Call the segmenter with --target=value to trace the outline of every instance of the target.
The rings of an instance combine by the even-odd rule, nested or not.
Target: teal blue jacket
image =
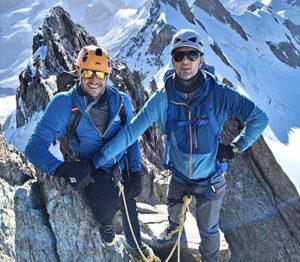
[[[172,96],[172,100],[179,104],[185,104],[186,109],[178,107],[175,116],[189,118],[189,107],[192,120],[205,117],[205,103],[209,96],[213,101],[213,108],[214,114],[219,125],[222,128],[226,120],[231,117],[236,117],[245,123],[245,127],[241,133],[232,141],[243,151],[255,142],[268,124],[268,118],[262,110],[250,100],[227,86],[216,81],[214,77],[208,74],[204,73],[205,82],[197,89],[192,99],[188,104],[182,93],[174,88],[173,79],[171,75],[167,80],[166,84]],[[169,155],[168,157],[174,168],[191,179],[206,178],[217,171],[217,157],[218,143],[213,143],[213,134],[207,125],[195,130],[196,134],[197,143],[195,143],[184,129],[179,129],[173,128],[170,136]],[[101,165],[116,155],[133,142],[150,126],[155,122],[157,122],[163,133],[166,134],[166,124],[168,105],[168,100],[165,87],[158,90],[153,94],[140,111],[124,129],[111,141],[102,148],[99,152],[94,155],[93,160],[96,166]],[[209,92],[203,92],[206,87]]]

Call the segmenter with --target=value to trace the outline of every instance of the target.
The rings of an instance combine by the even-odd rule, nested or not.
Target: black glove
[[[123,177],[124,191],[125,193],[128,197],[133,198],[137,197],[141,192],[142,190],[141,176],[141,172],[139,171],[137,172],[130,172],[129,174],[125,174],[124,179]]]
[[[220,143],[218,148],[217,157],[218,161],[221,162],[225,162],[225,161],[233,159],[236,155],[240,153],[240,151],[238,147],[234,144],[230,144],[226,145],[222,143]]]
[[[95,182],[92,177],[91,174],[95,169],[94,165],[93,165],[92,161],[69,161],[67,162],[63,162],[55,171],[54,176],[58,177],[62,177],[69,183],[73,186],[75,186],[77,190],[82,190],[86,187],[91,183],[95,183]]]

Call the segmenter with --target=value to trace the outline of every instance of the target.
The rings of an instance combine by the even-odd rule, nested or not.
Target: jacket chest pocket
[[[180,151],[187,154],[206,154],[212,152],[217,143],[217,140],[212,130],[209,119],[205,111],[206,110],[197,110],[199,111],[192,114],[191,109],[187,107],[176,115],[173,121],[173,131]]]

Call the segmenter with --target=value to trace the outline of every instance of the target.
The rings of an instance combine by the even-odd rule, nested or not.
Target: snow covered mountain
[[[300,142],[300,107],[299,103],[300,95],[300,6],[299,1],[286,0],[260,1],[223,0],[199,1],[172,0],[134,1],[127,0],[101,1],[91,0],[83,2],[74,0],[53,1],[23,1],[15,0],[0,5],[1,14],[0,47],[1,52],[0,73],[0,94],[1,124],[3,124],[8,114],[15,108],[13,96],[8,96],[18,85],[18,75],[27,65],[32,43],[32,36],[51,6],[60,5],[70,12],[73,20],[86,27],[88,31],[96,37],[97,41],[112,53],[117,53],[116,59],[125,60],[131,70],[139,71],[146,88],[154,79],[157,85],[161,85],[163,73],[171,66],[169,52],[171,38],[174,32],[183,28],[191,28],[197,30],[202,36],[205,48],[205,61],[214,65],[219,79],[227,78],[241,92],[249,96],[266,111],[270,119],[269,128],[265,131],[264,136],[278,161],[300,191],[300,156],[299,152]],[[6,137],[20,147],[20,139],[16,139],[16,132],[9,128],[6,132]]]
[[[162,75],[170,66],[170,58],[169,54],[170,40],[173,33],[182,28],[191,28],[197,30],[202,35],[205,48],[206,61],[213,64],[216,68],[216,73],[219,79],[227,77],[239,91],[249,96],[266,111],[270,118],[270,127],[265,133],[265,137],[278,160],[288,174],[292,176],[295,184],[300,185],[300,159],[296,149],[299,145],[300,108],[299,104],[300,94],[299,90],[300,80],[300,49],[298,17],[293,15],[300,9],[297,5],[292,5],[284,1],[272,1],[270,6],[263,5],[265,1],[252,3],[242,14],[235,15],[226,10],[218,0],[194,2],[191,11],[184,6],[184,1],[154,1],[147,22],[136,35],[127,44],[123,45],[117,56],[118,59],[125,60],[131,70],[139,70],[144,78],[144,85],[148,86],[152,78],[161,83]],[[159,42],[160,48],[156,48]]]
[[[71,14],[73,20],[86,28],[92,34],[97,38],[98,43],[107,48],[111,54],[115,53],[121,46],[125,42],[135,33],[144,21],[151,4],[150,0],[135,1],[129,0],[118,0],[110,1],[90,0],[86,1],[70,0],[64,0],[60,1],[56,0],[40,0],[36,1],[26,0],[22,1],[18,0],[7,1],[0,2],[0,113],[0,124],[3,125],[9,116],[16,108],[14,95],[19,84],[19,74],[27,65],[31,56],[32,44],[32,37],[34,33],[38,28],[51,8],[55,6],[61,6]]]

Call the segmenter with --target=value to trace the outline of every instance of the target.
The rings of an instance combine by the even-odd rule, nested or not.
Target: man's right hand
[[[141,175],[141,171],[137,171],[139,172],[131,172],[128,174],[124,175],[124,183],[123,181],[124,187],[124,191],[127,196],[131,198],[135,198],[141,193],[142,189]]]
[[[66,162],[63,162],[55,171],[54,176],[58,177],[62,177],[69,183],[73,186],[75,186],[77,190],[82,190],[86,187],[91,183],[95,183],[91,175],[95,168],[94,167],[89,161],[70,161]]]

